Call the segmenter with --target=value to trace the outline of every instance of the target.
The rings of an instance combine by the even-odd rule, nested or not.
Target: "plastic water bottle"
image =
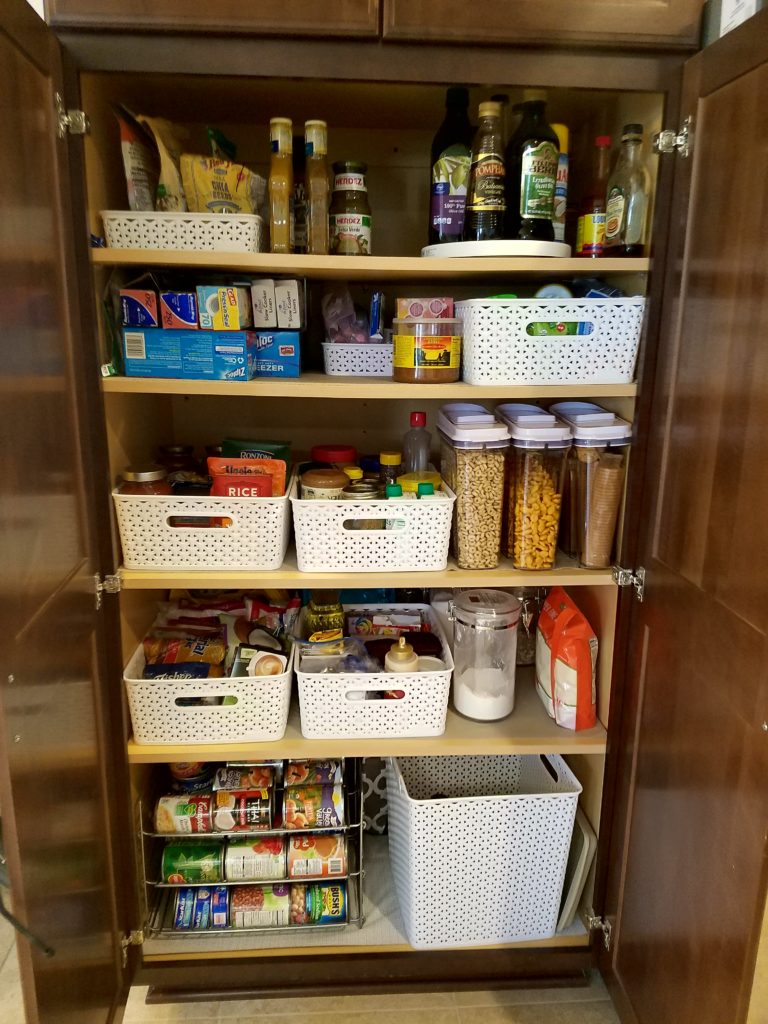
[[[411,429],[405,433],[403,440],[403,461],[405,473],[422,472],[427,469],[429,462],[431,434],[426,429],[426,413],[421,411],[411,412],[410,419]]]

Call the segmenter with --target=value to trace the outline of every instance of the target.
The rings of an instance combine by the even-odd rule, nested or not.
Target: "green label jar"
[[[334,176],[334,188],[329,217],[330,250],[332,254],[360,256],[371,254],[371,242],[372,220],[365,179],[367,164],[353,161],[342,161],[333,164]]]

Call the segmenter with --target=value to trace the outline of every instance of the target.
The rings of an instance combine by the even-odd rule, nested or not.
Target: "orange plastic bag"
[[[212,494],[232,494],[230,490],[217,490],[217,480],[222,477],[227,478],[227,484],[231,483],[232,478],[262,477],[266,476],[271,479],[271,496],[276,497],[283,496],[285,492],[287,467],[285,461],[278,459],[258,459],[215,457],[209,457],[207,461],[208,471],[213,481]],[[252,479],[244,482],[252,485],[256,482]]]
[[[557,587],[550,591],[539,615],[536,650],[536,681],[537,691],[548,713],[560,726],[574,730],[588,729],[596,725],[596,666],[598,641],[588,621],[563,588]]]

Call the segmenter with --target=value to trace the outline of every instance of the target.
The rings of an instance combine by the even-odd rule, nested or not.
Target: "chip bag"
[[[587,729],[596,725],[596,665],[598,641],[588,621],[563,588],[556,587],[549,592],[539,615],[536,643],[536,688],[548,714],[562,727],[577,730]]]

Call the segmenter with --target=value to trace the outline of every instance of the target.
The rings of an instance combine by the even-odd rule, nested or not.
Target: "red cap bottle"
[[[422,411],[415,411],[410,414],[410,427],[422,427],[426,426],[426,413]]]

